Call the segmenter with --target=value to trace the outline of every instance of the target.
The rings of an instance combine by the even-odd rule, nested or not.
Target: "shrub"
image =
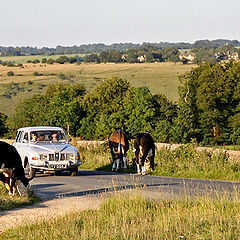
[[[9,71],[7,74],[8,77],[14,76],[14,72],[13,71]]]

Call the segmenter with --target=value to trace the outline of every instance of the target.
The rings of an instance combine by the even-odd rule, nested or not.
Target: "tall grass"
[[[117,195],[107,200],[101,205],[99,210],[92,210],[77,212],[55,219],[9,230],[2,234],[1,239],[92,239],[188,239],[213,239],[217,240],[230,239],[240,239],[240,216],[239,212],[240,204],[238,193],[232,201],[227,197],[219,197],[213,200],[207,196],[197,198],[193,200],[186,199],[181,201],[167,201],[155,202],[147,200],[137,195],[132,195],[124,196]]]
[[[21,207],[33,204],[35,202],[39,201],[39,198],[31,191],[28,192],[28,196],[19,196],[16,192],[16,194],[14,197],[10,198],[8,194],[8,192],[4,185],[1,182],[0,185],[0,211],[13,209],[14,208]]]

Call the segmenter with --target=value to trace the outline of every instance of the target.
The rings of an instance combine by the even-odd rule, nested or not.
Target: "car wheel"
[[[59,171],[60,170],[56,171],[55,170],[55,175],[58,176],[60,176],[62,172],[61,170]]]
[[[70,176],[76,176],[78,173],[78,167],[76,167],[70,170]]]
[[[26,177],[31,179],[35,177],[36,173],[36,169],[32,168],[29,164],[29,162],[27,162],[25,168],[24,169],[25,175]]]

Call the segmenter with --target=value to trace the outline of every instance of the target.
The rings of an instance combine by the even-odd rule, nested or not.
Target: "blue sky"
[[[103,43],[108,44],[124,42],[140,43],[145,42],[159,42],[163,41],[172,42],[193,42],[200,39],[208,39],[212,40],[221,38],[234,40],[235,39],[240,40],[239,32],[240,14],[240,1],[236,0],[230,0],[226,1],[218,0],[203,0],[199,1],[189,0],[103,0],[43,0],[39,1],[33,0],[13,0],[9,1],[2,1],[1,5],[0,24],[0,46],[17,46],[56,47],[57,45],[68,46],[92,43]]]

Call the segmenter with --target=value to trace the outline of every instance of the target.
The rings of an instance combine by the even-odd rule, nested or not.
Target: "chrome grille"
[[[66,160],[66,155],[65,154],[61,154],[58,152],[54,153],[56,154],[49,154],[49,161],[61,161]]]

